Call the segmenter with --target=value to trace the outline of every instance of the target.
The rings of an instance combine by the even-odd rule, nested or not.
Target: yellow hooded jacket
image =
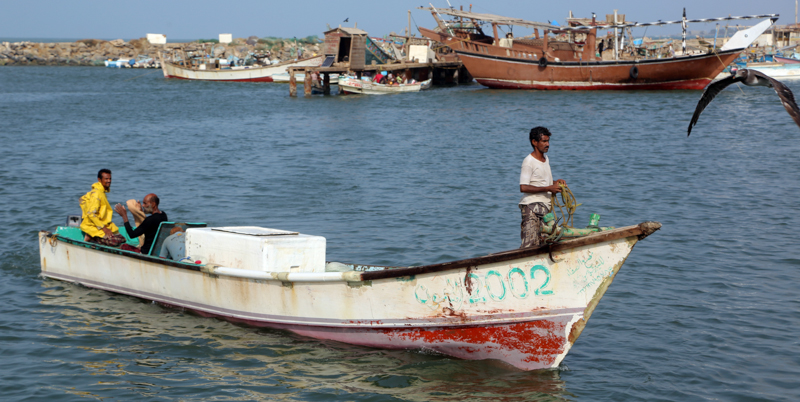
[[[118,233],[118,228],[112,221],[113,211],[105,195],[106,191],[101,182],[96,182],[92,185],[92,189],[80,199],[80,204],[82,212],[82,222],[79,229],[93,237],[105,237],[105,233],[101,230],[105,227],[109,228],[113,233]]]

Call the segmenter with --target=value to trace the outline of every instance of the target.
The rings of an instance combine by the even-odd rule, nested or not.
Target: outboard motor
[[[82,223],[82,217],[79,215],[68,215],[66,223],[67,228],[68,227],[80,227],[81,221]]]

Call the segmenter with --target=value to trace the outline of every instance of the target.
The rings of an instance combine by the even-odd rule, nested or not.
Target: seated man
[[[186,257],[185,248],[185,243],[184,230],[181,226],[176,226],[171,229],[170,234],[163,242],[161,251],[158,257],[166,258],[178,261]]]
[[[160,223],[168,220],[166,213],[159,210],[159,199],[156,195],[151,193],[145,196],[142,203],[142,210],[151,215],[145,218],[143,222],[137,228],[133,229],[128,220],[127,210],[120,204],[116,204],[114,209],[122,218],[129,237],[134,238],[144,235],[144,242],[140,247],[139,252],[148,253],[157,233]]]
[[[109,203],[105,194],[110,191],[110,187],[112,179],[110,170],[106,169],[101,169],[97,174],[98,181],[92,185],[92,189],[80,199],[80,204],[82,212],[82,221],[80,227],[85,237],[85,241],[96,243],[106,246],[116,247],[125,242],[125,237],[119,234],[119,230],[116,225],[112,222],[113,213]]]

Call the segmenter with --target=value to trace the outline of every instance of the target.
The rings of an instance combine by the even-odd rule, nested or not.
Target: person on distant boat
[[[85,241],[96,243],[106,246],[116,247],[125,242],[125,237],[120,234],[117,226],[112,222],[113,212],[105,194],[109,192],[112,180],[111,171],[108,169],[101,169],[97,175],[97,182],[93,184],[91,190],[80,198],[80,205],[82,212],[82,220],[80,228],[84,234]]]
[[[127,232],[130,238],[138,237],[144,235],[144,244],[140,243],[140,248],[137,252],[148,253],[157,233],[160,223],[168,220],[166,213],[159,210],[159,206],[160,200],[156,195],[151,193],[145,196],[141,205],[141,209],[146,213],[151,215],[145,218],[140,225],[133,229],[129,222],[126,208],[120,204],[116,204],[114,209],[122,218]]]
[[[159,257],[178,261],[186,257],[185,248],[185,244],[184,229],[180,226],[176,226],[171,229],[170,234],[163,242]]]
[[[545,154],[549,150],[551,134],[547,128],[539,126],[532,129],[529,134],[529,140],[534,150],[523,160],[520,179],[520,192],[524,193],[519,205],[522,217],[521,228],[521,248],[536,247],[541,244],[540,227],[543,216],[550,212],[551,204],[551,194],[561,193],[561,185],[567,185],[563,179],[553,181],[549,160]]]
[[[311,76],[311,83],[313,88],[322,88],[323,86],[320,75],[317,71],[312,71]]]

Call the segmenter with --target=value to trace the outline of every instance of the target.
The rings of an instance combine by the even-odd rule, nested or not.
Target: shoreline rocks
[[[47,43],[29,42],[0,42],[0,66],[27,65],[101,66],[105,66],[105,60],[119,58],[135,59],[141,57],[156,58],[161,51],[167,60],[180,49],[188,53],[213,54],[218,57],[227,57],[232,56],[242,58],[251,53],[270,53],[272,59],[284,60],[295,57],[296,48],[293,40],[258,40],[251,37],[247,39],[238,38],[229,44],[191,42],[187,43],[169,43],[162,45],[152,45],[144,38],[127,41],[120,39],[109,41],[94,39],[85,39],[72,42]],[[315,44],[301,44],[302,53],[305,57],[321,53],[322,43]]]

